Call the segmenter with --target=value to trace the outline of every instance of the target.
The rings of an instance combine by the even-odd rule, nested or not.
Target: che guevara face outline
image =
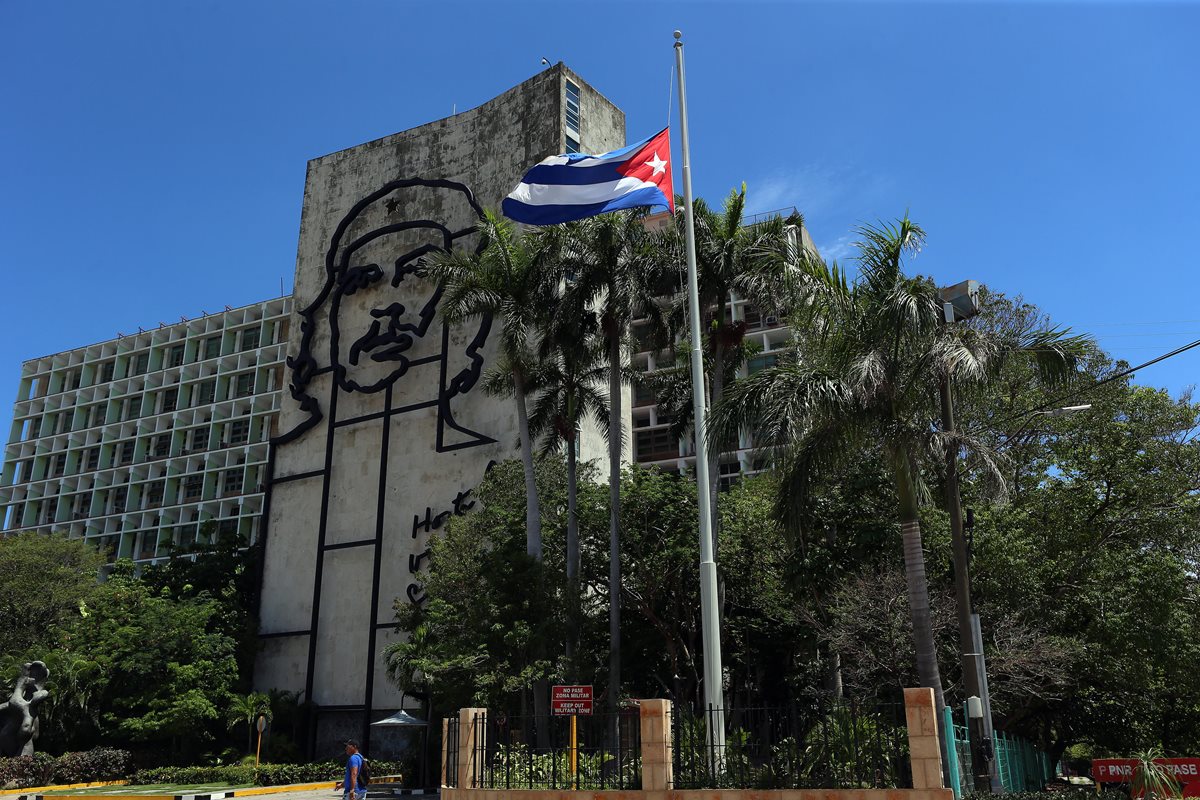
[[[372,323],[364,330],[345,332],[352,340],[350,348],[358,362],[393,363],[398,365],[382,378],[368,382],[355,381],[340,356],[341,325],[339,315],[342,298],[364,290],[379,291],[391,268],[391,287],[398,287],[408,276],[419,277],[422,258],[433,252],[450,249],[475,233],[475,222],[483,217],[483,211],[470,189],[460,183],[443,179],[408,178],[390,181],[357,202],[343,217],[331,237],[325,260],[326,281],[318,295],[299,312],[302,336],[298,353],[286,360],[291,373],[289,393],[309,417],[272,441],[283,445],[304,435],[325,417],[319,401],[309,390],[314,377],[330,371],[338,389],[354,392],[378,392],[393,384],[414,364],[439,358],[410,359],[407,352],[432,329],[443,288],[438,284],[413,316],[403,317],[395,302],[384,294],[374,308]],[[468,211],[469,224],[456,231],[434,220],[409,220],[379,225],[345,244],[350,226],[372,209],[387,208],[390,218],[396,202],[387,197],[400,190],[425,190],[447,192],[445,208],[461,202]],[[454,422],[448,402],[455,396],[470,391],[478,379],[484,362],[480,351],[488,337],[492,321],[489,314],[480,320],[479,329],[461,354],[467,358],[466,367],[445,374],[438,411],[448,427],[470,433]],[[427,242],[379,263],[366,259],[362,249],[381,238],[408,231],[431,233],[435,243]],[[317,333],[325,323],[330,329],[328,359],[323,367],[314,353]],[[442,369],[447,369],[445,348],[446,334],[443,330]],[[477,434],[478,443],[492,440]],[[484,247],[480,240],[474,250]]]

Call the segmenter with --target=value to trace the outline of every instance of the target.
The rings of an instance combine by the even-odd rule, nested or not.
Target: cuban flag
[[[597,156],[575,153],[549,157],[530,169],[502,204],[503,214],[512,220],[533,225],[548,225],[577,220],[616,210],[645,206],[664,206],[674,211],[670,157],[669,128],[627,147]]]

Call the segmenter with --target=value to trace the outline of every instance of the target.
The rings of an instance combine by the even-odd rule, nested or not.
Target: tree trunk
[[[940,719],[945,702],[936,655],[920,526],[910,463],[906,452],[892,453],[893,467],[898,497],[908,598],[912,623],[918,676],[921,685],[933,689],[937,711]]]
[[[567,661],[571,680],[575,680],[575,670],[574,657],[578,635],[579,599],[578,577],[579,571],[579,554],[577,508],[577,465],[576,446],[578,439],[578,428],[572,423],[571,439],[567,440],[567,507],[568,515],[567,526],[566,565],[569,611],[566,650]]]
[[[542,540],[540,526],[540,509],[534,469],[533,454],[526,403],[526,389],[524,377],[519,371],[514,371],[513,376],[514,391],[517,408],[521,454],[524,470],[525,484],[527,496],[526,524],[527,554],[540,562],[542,558]]]
[[[612,715],[614,731],[619,701],[621,678],[620,630],[621,576],[619,532],[620,516],[620,496],[622,425],[621,380],[622,360],[620,330],[609,331],[609,385],[610,419],[609,454],[610,480],[610,568],[609,573],[610,625],[609,684],[608,706]]]

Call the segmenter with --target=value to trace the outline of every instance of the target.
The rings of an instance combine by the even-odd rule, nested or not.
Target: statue
[[[0,757],[31,756],[34,752],[34,742],[38,736],[37,710],[39,706],[50,694],[43,687],[49,676],[49,671],[42,661],[24,663],[9,699],[0,703]]]

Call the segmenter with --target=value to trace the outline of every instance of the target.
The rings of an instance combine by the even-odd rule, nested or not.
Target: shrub
[[[44,753],[0,760],[0,787],[23,788],[55,784],[83,783],[122,779],[128,775],[132,764],[131,754],[127,751],[110,748],[96,748],[91,751],[68,753],[56,759]]]
[[[132,767],[132,757],[128,751],[102,747],[83,752],[67,753],[56,760],[52,782],[59,784],[67,784],[93,782],[123,779],[129,775]]]
[[[54,771],[54,765],[55,759],[44,753],[36,753],[32,756],[21,756],[10,758],[0,759],[0,787],[17,788],[26,788],[50,784]]]

